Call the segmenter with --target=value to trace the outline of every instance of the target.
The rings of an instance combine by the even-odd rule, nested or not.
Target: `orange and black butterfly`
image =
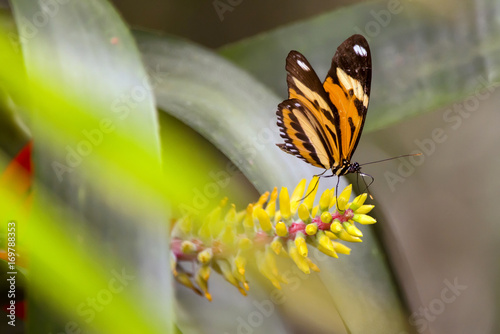
[[[369,102],[372,68],[370,48],[365,38],[360,35],[353,35],[343,42],[338,48],[333,58],[331,68],[322,84],[309,62],[302,54],[296,51],[291,51],[286,60],[288,92],[288,99],[279,104],[277,114],[281,137],[284,138],[285,144],[277,144],[283,151],[298,157],[312,165],[332,171],[333,175],[341,176],[350,173],[359,173],[361,168],[357,162],[351,163],[351,159],[360,139],[366,116]]]

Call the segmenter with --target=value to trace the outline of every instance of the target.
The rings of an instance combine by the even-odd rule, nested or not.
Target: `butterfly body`
[[[364,124],[369,102],[371,79],[371,53],[366,39],[360,35],[353,35],[342,43],[338,48],[333,58],[331,67],[323,84],[319,79],[313,68],[302,54],[296,51],[290,51],[286,61],[288,92],[288,99],[278,105],[277,114],[281,137],[285,140],[283,144],[277,144],[282,150],[299,158],[314,166],[331,170],[333,175],[339,176],[351,173],[360,173],[361,166],[357,162],[351,163],[352,156],[358,144]]]

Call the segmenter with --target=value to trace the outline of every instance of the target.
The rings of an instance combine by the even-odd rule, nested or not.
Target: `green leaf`
[[[28,78],[25,82],[18,82],[12,77],[23,73],[9,73],[9,94],[25,97],[17,100],[27,110],[34,139],[33,155],[37,183],[28,235],[31,280],[30,301],[30,328],[47,332],[63,332],[75,327],[83,331],[165,333],[172,332],[172,291],[168,260],[167,213],[164,208],[166,193],[161,170],[159,133],[154,97],[133,38],[115,10],[105,1],[75,1],[53,2],[20,0],[12,3],[19,36],[9,36],[11,41],[19,41]],[[8,45],[7,36],[3,36],[3,45]]]
[[[308,58],[320,77],[325,76],[337,46],[351,34],[362,33],[369,40],[373,61],[373,74],[370,106],[364,131],[380,129],[410,116],[434,110],[469,96],[477,91],[500,81],[500,25],[493,14],[498,11],[498,2],[487,0],[478,0],[471,2],[457,2],[446,1],[442,3],[407,1],[373,1],[347,7],[310,19],[283,27],[225,46],[219,50],[221,54],[249,72],[284,97],[286,88],[284,64],[287,53],[293,49],[300,51]]]

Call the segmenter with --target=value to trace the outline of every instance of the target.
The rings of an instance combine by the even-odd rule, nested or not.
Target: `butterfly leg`
[[[336,210],[339,211],[338,206],[338,187],[340,179],[340,176],[338,176],[335,190],[336,207]]]
[[[326,170],[321,173],[313,176],[314,177],[312,178],[317,177],[316,183],[313,189],[305,196],[299,200],[298,200],[299,202],[304,200],[306,198],[312,193],[313,193],[318,186],[319,184],[319,178],[324,177],[330,177],[334,175],[324,176],[323,175],[329,170]]]
[[[359,182],[359,173],[356,173],[356,183],[357,191],[358,195],[360,193]],[[366,183],[365,181],[365,185],[366,187]],[[364,179],[363,180],[364,182]]]
[[[362,177],[363,181],[365,184],[365,190],[368,194],[371,199],[373,199],[373,197],[370,192],[369,190],[369,186],[374,182],[374,177],[368,174],[363,173],[358,173],[358,175],[360,174]],[[367,184],[364,178],[366,176],[367,176],[371,178],[371,181]]]

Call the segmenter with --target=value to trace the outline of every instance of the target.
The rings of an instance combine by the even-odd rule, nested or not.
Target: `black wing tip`
[[[286,59],[286,63],[285,68],[289,76],[291,75],[296,77],[301,75],[304,71],[305,73],[311,72],[315,73],[311,65],[305,56],[300,52],[295,50],[291,50],[288,55]]]
[[[302,53],[296,50],[290,50],[288,54],[287,59],[290,58],[305,58]]]
[[[363,43],[367,45],[368,45],[368,41],[367,40],[363,35],[359,34],[354,34],[345,40],[345,42],[350,41],[354,42]]]
[[[340,44],[334,57],[338,57],[343,56],[347,51],[347,49],[351,50],[353,46],[358,45],[362,47],[366,50],[367,54],[364,58],[368,60],[371,64],[371,53],[368,41],[367,40],[364,36],[359,34],[355,34],[346,39],[345,41]]]
[[[356,33],[344,41],[337,49],[332,59],[331,67],[328,73],[328,76],[335,77],[337,67],[340,68],[355,79],[361,82],[365,89],[365,94],[370,95],[372,67],[371,51],[368,42],[364,36]]]
[[[295,50],[291,50],[288,54],[286,58],[286,61],[285,68],[288,74],[290,74],[290,71],[293,71],[293,65],[297,63],[297,60],[302,60],[306,58],[299,52]]]

